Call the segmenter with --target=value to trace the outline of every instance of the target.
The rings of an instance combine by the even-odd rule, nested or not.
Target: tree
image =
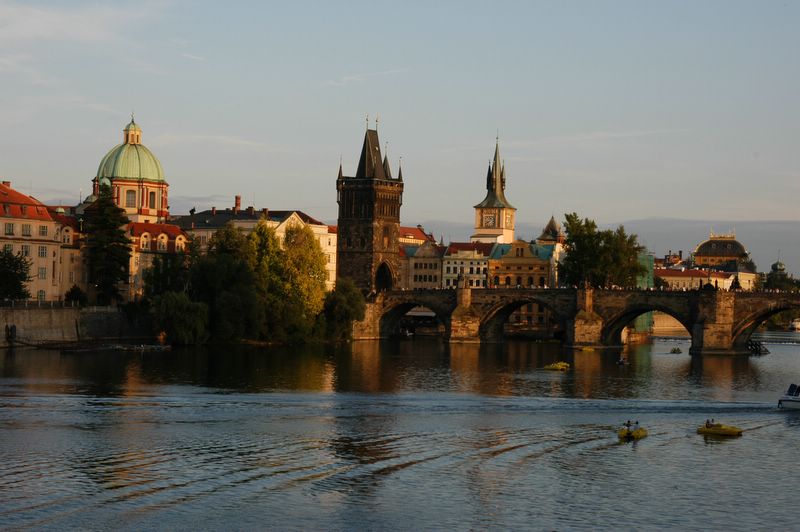
[[[189,278],[189,273],[187,257],[184,253],[177,253],[173,254],[165,254],[155,256],[150,267],[143,272],[144,286],[144,291],[145,297],[152,298],[167,292],[186,292],[188,288]]]
[[[87,303],[88,299],[85,293],[80,288],[80,287],[75,284],[65,293],[64,301],[77,303],[80,307]]]
[[[280,242],[274,229],[268,226],[265,220],[260,220],[247,239],[249,264],[253,272],[260,310],[258,317],[257,329],[259,338],[275,341],[286,341],[283,318],[284,314],[287,285],[284,279],[284,257]]]
[[[306,226],[296,226],[287,228],[283,245],[284,262],[283,269],[285,308],[283,319],[285,324],[287,337],[290,342],[301,342],[310,338],[319,314],[322,310],[324,305],[326,272],[325,265],[325,257],[317,239],[310,228]]]
[[[236,340],[254,333],[258,329],[253,325],[258,322],[259,309],[257,295],[253,289],[254,283],[253,274],[247,259],[247,243],[245,238],[232,224],[228,224],[212,236],[207,255],[198,258],[191,268],[190,293],[192,300],[202,302],[208,305],[210,334],[212,341],[221,342]]]
[[[559,275],[562,283],[568,285],[581,285],[585,283],[597,287],[616,285],[626,287],[636,286],[638,277],[644,273],[646,269],[639,261],[639,255],[645,248],[638,243],[636,234],[627,235],[622,225],[615,230],[598,231],[596,223],[588,218],[581,220],[577,213],[565,214],[565,222],[564,226],[567,236],[565,243],[566,255],[559,265]]]
[[[337,281],[335,289],[326,294],[323,313],[327,339],[337,342],[349,341],[352,337],[352,326],[354,321],[364,320],[366,306],[364,296],[351,279],[343,278]]]
[[[0,300],[20,300],[29,299],[31,295],[26,285],[31,279],[29,274],[31,262],[20,254],[15,255],[9,250],[4,249],[0,251]]]
[[[208,307],[203,303],[191,301],[186,293],[167,291],[155,297],[153,301],[153,309],[154,321],[158,331],[165,332],[170,343],[184,345],[200,343],[205,340],[208,322]]]
[[[87,249],[89,280],[95,287],[98,304],[107,304],[120,299],[118,283],[127,280],[130,256],[130,242],[124,229],[129,222],[123,210],[115,205],[110,186],[101,184],[98,198],[93,205],[86,209],[85,232],[87,239]]]

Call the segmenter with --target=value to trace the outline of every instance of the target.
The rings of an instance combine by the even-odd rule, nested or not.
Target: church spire
[[[505,197],[504,192],[506,181],[504,164],[500,156],[499,149],[499,137],[496,141],[495,153],[492,161],[489,166],[487,173],[486,182],[487,195],[481,203],[475,206],[476,208],[483,207],[513,208]]]
[[[401,156],[398,165],[398,181],[403,181],[402,168],[402,158]]]
[[[381,179],[386,179],[379,144],[378,134],[376,130],[367,129],[355,178]]]

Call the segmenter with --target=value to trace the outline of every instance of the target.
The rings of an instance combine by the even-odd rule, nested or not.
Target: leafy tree
[[[246,238],[231,223],[215,233],[209,244],[209,250],[206,255],[198,258],[191,268],[191,300],[202,302],[208,306],[211,340],[219,342],[232,341],[258,332],[254,324],[258,322],[259,309],[257,295],[254,289],[254,278],[248,259]]]
[[[359,321],[364,318],[366,305],[363,295],[350,278],[343,278],[337,281],[335,289],[326,294],[323,314],[327,339],[337,342],[349,341],[352,337],[352,326],[354,321]]]
[[[155,256],[150,267],[143,272],[145,298],[146,297],[152,298],[167,292],[186,292],[188,288],[189,278],[189,272],[187,255],[183,253],[176,253],[174,254],[165,254]]]
[[[91,283],[95,286],[98,304],[108,304],[120,298],[118,283],[127,280],[130,256],[130,242],[124,229],[129,221],[121,208],[117,207],[114,203],[110,186],[101,184],[98,199],[86,211],[85,231],[87,238],[87,250],[89,277]]]
[[[192,302],[186,293],[180,292],[167,291],[155,297],[153,301],[153,309],[154,319],[157,330],[165,332],[170,343],[184,345],[200,343],[206,339],[208,320],[208,307],[204,303]]]
[[[0,300],[22,300],[31,298],[30,293],[26,285],[31,279],[29,274],[31,262],[20,254],[15,255],[9,250],[4,249],[0,251]]]
[[[565,214],[566,219],[564,226],[567,236],[565,243],[566,255],[558,266],[561,283],[568,285],[581,285],[585,283],[597,287],[616,285],[626,287],[636,286],[637,278],[647,270],[639,261],[639,255],[645,248],[638,243],[636,234],[627,235],[622,225],[615,230],[607,230],[599,231],[595,222],[587,218],[582,220],[576,213]]]
[[[323,308],[325,293],[325,257],[317,239],[310,228],[306,226],[287,228],[283,246],[284,263],[283,268],[283,279],[286,284],[284,296],[286,305],[283,319],[285,323],[287,337],[290,342],[302,342],[310,337],[319,314]]]
[[[65,294],[65,301],[77,303],[80,307],[86,304],[88,300],[86,293],[78,287],[75,283]]]
[[[268,226],[265,220],[261,220],[247,238],[249,263],[253,273],[261,312],[257,315],[258,322],[257,326],[259,338],[275,341],[286,341],[283,318],[285,311],[285,298],[288,287],[284,277],[284,257],[280,242],[274,229]]]

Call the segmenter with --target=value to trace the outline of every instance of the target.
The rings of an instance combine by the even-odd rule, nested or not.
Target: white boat
[[[778,408],[800,409],[800,386],[792,383],[787,390],[783,396],[779,399],[778,404]]]

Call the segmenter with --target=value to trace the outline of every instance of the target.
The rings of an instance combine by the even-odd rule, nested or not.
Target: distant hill
[[[636,233],[643,244],[657,256],[663,256],[671,250],[675,252],[682,250],[685,256],[692,252],[698,244],[707,239],[711,230],[717,233],[724,233],[735,231],[737,239],[745,246],[760,271],[769,271],[770,265],[777,260],[780,252],[780,259],[786,264],[787,270],[796,277],[800,276],[800,221],[759,221],[689,220],[662,218],[621,221],[627,232]],[[427,221],[422,224],[427,232],[433,233],[438,240],[441,236],[446,241],[467,241],[473,230],[472,224],[437,221]],[[542,220],[541,224],[519,224],[516,235],[527,240],[537,237],[548,220]],[[619,223],[599,225],[603,228],[616,227]]]

